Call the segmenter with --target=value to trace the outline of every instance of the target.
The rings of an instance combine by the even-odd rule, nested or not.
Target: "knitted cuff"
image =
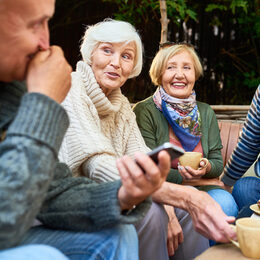
[[[203,177],[204,178],[209,178],[207,179],[219,177],[215,175],[217,174],[215,173],[219,172],[221,173],[217,168],[217,166],[211,161],[213,160],[209,160],[210,165],[211,163],[211,167],[210,171],[206,173]],[[223,167],[222,170],[223,172]]]
[[[35,139],[51,147],[57,154],[61,144],[63,138],[66,131],[68,127],[69,123],[68,117],[64,109],[57,103],[53,100],[46,96],[38,93],[27,93],[22,97],[20,106],[17,114],[14,120],[10,126],[8,130],[7,135],[23,135],[33,139]]]
[[[149,198],[137,205],[126,215],[123,214],[119,205],[118,198],[118,192],[115,193],[115,186],[118,190],[121,186],[121,181],[115,181],[113,186],[111,183],[106,183],[97,185],[95,191],[92,192],[91,197],[91,201],[96,201],[95,208],[95,216],[97,216],[95,220],[97,226],[101,226],[105,223],[107,225],[114,224],[116,219],[118,218],[119,223],[123,223],[132,224],[137,222],[141,220],[145,215],[149,209],[151,204],[151,199]],[[104,196],[104,191],[106,191],[107,196]],[[107,187],[104,189],[103,184]]]
[[[83,167],[84,175],[98,182],[107,182],[116,180],[120,179],[120,176],[116,166],[116,161],[115,157],[105,154],[100,155],[94,156],[88,160],[83,164]]]
[[[114,224],[117,218],[119,222],[119,217],[121,213],[121,209],[119,204],[118,201],[118,191],[121,186],[121,181],[117,181],[112,184],[111,182],[109,183],[104,183],[96,186],[94,191],[93,189],[91,195],[91,200],[89,201],[93,201],[95,202],[95,206],[90,207],[89,210],[94,210],[93,215],[95,215],[96,216],[95,221],[95,225],[100,227],[100,226]]]

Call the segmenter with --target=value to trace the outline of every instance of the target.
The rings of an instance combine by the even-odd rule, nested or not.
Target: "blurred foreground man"
[[[0,113],[0,259],[64,259],[68,257],[72,259],[138,259],[138,244],[137,237],[134,227],[128,224],[134,223],[141,219],[149,209],[150,201],[146,198],[162,185],[170,168],[169,157],[166,152],[161,152],[159,156],[159,163],[157,167],[145,154],[137,154],[136,159],[144,170],[146,174],[128,157],[124,157],[118,160],[117,164],[122,181],[101,184],[97,184],[85,178],[72,178],[71,173],[67,166],[58,162],[57,155],[64,135],[69,123],[67,115],[63,108],[59,105],[65,97],[70,87],[71,80],[70,76],[71,68],[65,59],[62,51],[58,46],[49,46],[49,35],[48,22],[54,12],[55,0],[0,0]],[[30,228],[37,214],[38,219],[45,225]]]

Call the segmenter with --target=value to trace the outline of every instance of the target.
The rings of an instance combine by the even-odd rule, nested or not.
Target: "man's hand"
[[[37,92],[45,95],[60,103],[64,100],[70,88],[71,84],[71,78],[70,74],[72,70],[70,65],[67,62],[64,56],[63,52],[61,48],[57,46],[51,46],[49,50],[43,51],[39,51],[31,61],[28,67],[27,75],[26,79],[27,83],[28,92]]]
[[[183,243],[184,238],[183,236],[183,232],[178,220],[175,214],[174,209],[172,206],[164,205],[164,207],[167,213],[169,218],[168,227],[167,245],[168,251],[169,256],[173,256],[176,251],[178,248],[179,244]]]
[[[160,188],[162,184],[165,180],[170,169],[170,158],[169,154],[165,151],[161,151],[158,155],[159,162],[158,166],[145,154],[140,153],[136,153],[135,158],[138,164],[128,156],[125,156],[117,160],[117,167],[119,171],[121,178],[122,182],[122,186],[119,190],[118,195],[119,202],[122,210],[127,209],[131,209],[134,205],[138,204],[144,200],[155,191]]]
[[[194,190],[192,189],[190,192],[190,198],[188,202],[188,206],[187,209],[191,216],[193,221],[193,224],[196,230],[203,235],[218,242],[230,242],[230,238],[236,240],[236,234],[229,224],[235,221],[235,217],[230,217],[226,215],[222,210],[218,203],[217,203],[205,192]]]

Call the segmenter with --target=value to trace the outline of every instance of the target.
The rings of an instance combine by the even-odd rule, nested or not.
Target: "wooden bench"
[[[220,121],[219,119],[218,123],[220,131],[220,134],[222,142],[223,147],[221,151],[223,160],[224,167],[225,166],[229,159],[231,155],[237,144],[239,136],[240,136],[242,130],[243,124],[243,123],[228,121]]]

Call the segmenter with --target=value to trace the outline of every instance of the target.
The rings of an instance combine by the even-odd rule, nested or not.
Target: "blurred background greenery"
[[[168,40],[175,42],[185,41],[194,45],[201,59],[204,70],[204,76],[196,83],[195,88],[198,100],[212,104],[235,104],[239,105],[249,104],[257,87],[260,83],[260,0],[167,0],[167,12],[169,21],[168,28]],[[151,62],[158,49],[161,28],[160,17],[160,7],[159,0],[56,0],[56,14],[50,22],[51,34],[51,43],[59,45],[64,49],[65,55],[74,69],[77,61],[81,59],[79,48],[80,41],[87,25],[93,24],[108,17],[128,21],[136,27],[142,39],[144,46],[144,64],[142,74],[134,79],[128,80],[121,90],[133,103],[145,98],[152,94],[155,89],[150,80],[148,73]]]

